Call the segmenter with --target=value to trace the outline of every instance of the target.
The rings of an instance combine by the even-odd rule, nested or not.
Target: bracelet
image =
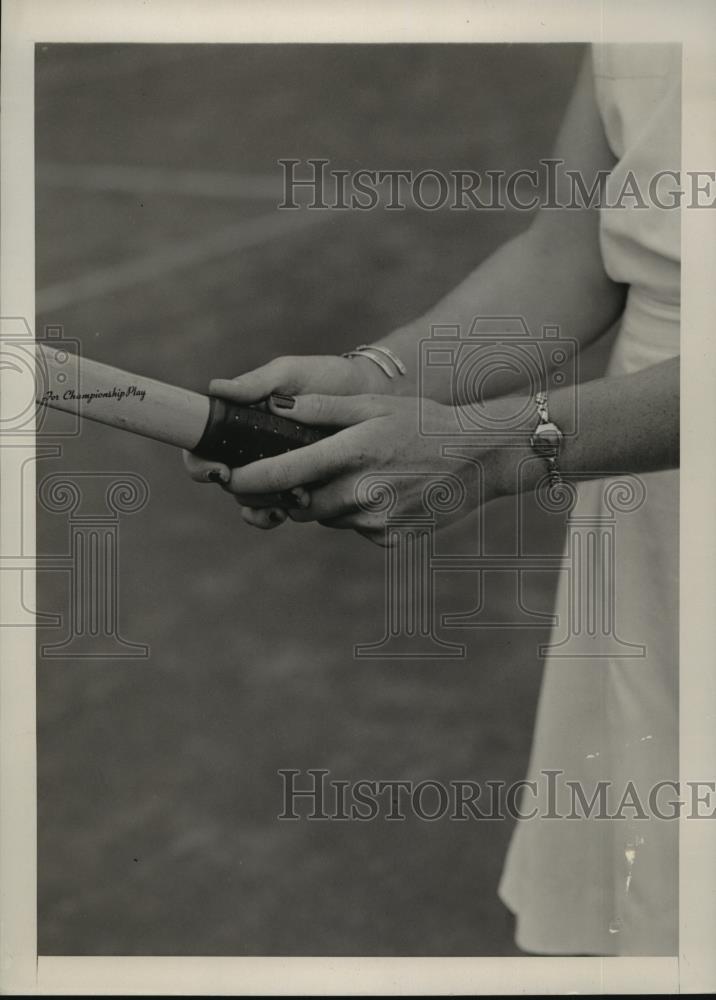
[[[393,351],[387,347],[380,345],[360,345],[354,349],[358,352],[364,352],[368,350],[377,351],[385,355],[395,366],[400,374],[404,376],[408,373],[405,365]]]
[[[539,418],[539,422],[530,438],[530,444],[536,454],[545,460],[547,464],[547,474],[550,487],[558,486],[563,482],[558,463],[558,459],[563,438],[563,434],[557,425],[550,421],[546,393],[540,391],[535,398],[535,403]]]
[[[374,362],[390,380],[395,379],[395,372],[391,368],[384,358],[387,358],[394,366],[398,374],[405,377],[407,369],[403,362],[388,348],[375,345],[360,345],[351,351],[345,353],[341,356],[348,358],[363,356],[368,358]]]

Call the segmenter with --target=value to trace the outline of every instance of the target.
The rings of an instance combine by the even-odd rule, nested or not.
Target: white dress
[[[574,572],[561,572],[557,602],[558,621],[545,667],[528,778],[536,782],[538,798],[524,798],[523,813],[534,807],[558,817],[569,814],[574,800],[565,781],[579,781],[589,801],[601,780],[611,784],[602,818],[550,818],[520,819],[514,832],[500,886],[500,897],[517,916],[516,941],[524,950],[542,954],[669,955],[677,952],[678,908],[678,824],[668,803],[677,798],[673,785],[664,785],[650,802],[650,790],[660,782],[678,782],[678,470],[641,475],[633,494],[608,492],[609,479],[582,483],[571,517],[566,553],[565,567],[586,535],[584,525],[604,524],[591,538],[611,539],[603,555],[613,567],[614,604],[606,619],[593,619],[575,640],[568,626],[586,612],[581,604],[575,613]],[[609,368],[610,375],[633,372],[679,354],[680,256],[680,210],[632,207],[635,199],[623,198],[623,208],[601,209],[600,238],[605,267],[613,279],[631,286]],[[608,141],[618,161],[608,181],[608,201],[615,199],[632,172],[642,191],[649,192],[649,180],[661,170],[680,170],[681,52],[679,45],[606,45],[592,47],[596,94]],[[672,177],[664,177],[657,194],[664,205],[677,185]],[[594,595],[582,592],[580,600],[602,614]],[[618,803],[636,799],[645,812]],[[610,574],[594,577],[602,587]],[[550,784],[557,798],[548,802]],[[576,806],[577,817],[588,811]]]

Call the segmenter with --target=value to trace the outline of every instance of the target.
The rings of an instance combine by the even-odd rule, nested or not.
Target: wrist
[[[495,487],[501,496],[532,491],[546,476],[550,486],[558,486],[562,482],[560,473],[563,435],[560,429],[563,391],[555,393],[554,413],[551,412],[551,398],[548,405],[547,394],[541,392],[532,397],[504,397],[494,401],[493,417],[498,414],[502,417],[505,428],[495,462]],[[552,420],[553,416],[557,417],[557,424]]]
[[[496,497],[532,490],[542,475],[541,465],[530,445],[530,438],[536,421],[531,400],[526,397],[502,396],[478,404],[469,404],[460,408],[459,423],[472,437],[480,452],[480,462],[484,467],[487,490]]]
[[[488,475],[491,471],[491,487],[496,496],[510,496],[534,489],[544,473],[540,463],[530,448],[527,434],[523,442],[514,441],[502,443],[494,446],[491,452],[491,461],[488,465]]]
[[[344,359],[346,364],[350,366],[352,393],[357,395],[364,394],[389,395],[396,394],[397,379],[390,379],[368,355],[358,353]]]

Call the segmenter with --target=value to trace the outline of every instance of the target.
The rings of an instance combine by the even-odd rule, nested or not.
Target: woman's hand
[[[371,393],[389,393],[392,383],[375,363],[366,357],[345,358],[336,356],[284,356],[275,359],[260,367],[231,379],[213,379],[208,388],[211,394],[245,405],[256,405],[275,394],[273,411],[285,416],[293,405],[293,396],[307,393],[324,393],[338,396]],[[242,506],[242,517],[251,525],[268,529],[284,522],[288,513],[271,501],[253,494],[250,505]],[[226,486],[230,478],[231,471],[227,466],[200,458],[184,451],[184,464],[191,478],[200,483],[218,483]],[[300,506],[306,503],[305,493],[299,490],[294,493],[296,501]]]
[[[391,382],[374,362],[365,357],[347,358],[329,355],[319,356],[284,356],[276,358],[262,366],[231,379],[215,379],[210,382],[209,390],[212,395],[220,396],[245,405],[255,404],[275,393],[292,396],[308,393],[315,393],[335,395],[353,395],[367,393],[390,393]]]
[[[344,428],[315,444],[233,470],[226,489],[235,494],[243,508],[257,495],[300,488],[305,493],[304,507],[288,514],[295,522],[316,521],[328,527],[351,528],[381,545],[388,541],[385,529],[387,517],[423,517],[426,513],[423,498],[429,484],[443,500],[450,498],[439,526],[452,522],[501,493],[501,461],[499,448],[471,446],[455,457],[445,457],[441,451],[447,436],[458,444],[460,436],[454,409],[431,401],[376,395],[344,396],[309,394],[296,398],[290,417],[311,425]],[[430,422],[430,437],[420,431],[420,406]],[[378,502],[389,493],[393,495],[391,505]],[[274,412],[282,412],[272,398],[269,405]]]

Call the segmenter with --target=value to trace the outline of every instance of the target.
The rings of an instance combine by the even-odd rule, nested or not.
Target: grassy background
[[[151,646],[147,661],[38,660],[39,946],[40,954],[355,955],[503,955],[516,953],[507,914],[495,894],[511,828],[509,822],[281,823],[281,768],[327,767],[335,778],[517,780],[525,769],[540,673],[541,630],[483,630],[461,634],[469,656],[457,662],[356,662],[352,646],[380,638],[383,620],[383,553],[356,536],[305,525],[259,534],[240,523],[230,498],[186,479],[176,452],[90,423],[63,444],[62,457],[41,461],[38,474],[134,471],[150,485],[150,503],[120,527],[120,622],[124,637]],[[325,156],[338,168],[527,168],[549,153],[580,58],[579,46],[38,46],[36,81],[37,165],[70,164],[210,171],[278,177],[277,158]],[[280,353],[338,352],[381,335],[428,306],[529,220],[512,212],[334,212],[329,222],[249,250],[222,255],[40,313],[37,324],[58,323],[93,358],[199,389],[213,376],[232,375]],[[61,186],[45,183],[40,169],[37,190],[37,287],[40,292],[99,268],[109,270],[272,210],[258,198],[95,189],[83,177]],[[438,584],[441,609],[468,610],[477,602],[477,582],[470,574],[443,574]],[[527,504],[531,550],[558,553],[564,524]],[[514,504],[503,503],[486,512],[489,551],[514,549]],[[67,517],[39,511],[39,552],[62,552],[67,546]],[[62,573],[41,573],[37,607],[51,612],[68,608],[68,581]],[[556,580],[547,573],[530,577],[525,598],[535,610],[549,611]],[[441,546],[470,552],[477,522],[472,517],[444,537]],[[509,604],[509,579],[494,575],[483,598],[496,614]],[[60,633],[44,628],[39,642],[56,642]]]

